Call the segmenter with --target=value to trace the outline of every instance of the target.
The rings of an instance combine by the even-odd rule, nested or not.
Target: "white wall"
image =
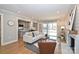
[[[58,36],[60,36],[61,30],[61,26],[64,26],[66,31],[66,24],[68,20],[68,15],[67,15],[63,17],[61,17],[61,18],[57,20],[57,26],[58,30],[57,28]]]
[[[27,18],[23,18],[21,15],[21,17],[18,15],[12,12],[6,10],[0,9],[0,13],[3,14],[3,20],[2,18],[3,23],[2,21],[3,27],[2,25],[3,29],[3,35],[2,33],[3,37],[1,40],[2,40],[1,44],[4,45],[14,42],[18,40],[18,19],[27,20],[25,21],[29,21],[33,22],[31,20]],[[13,26],[9,26],[8,23],[9,20],[11,20],[15,23],[14,24]]]
[[[3,24],[2,22],[3,26],[3,39],[0,40],[2,40],[1,43],[3,45],[4,45],[17,40],[18,38],[17,33],[18,35],[17,31],[18,33],[17,26],[18,26],[17,19],[16,15],[8,11],[2,10],[1,8],[0,13],[3,14],[3,20],[2,18]],[[9,19],[10,20],[14,21],[14,26],[9,26],[8,23]]]

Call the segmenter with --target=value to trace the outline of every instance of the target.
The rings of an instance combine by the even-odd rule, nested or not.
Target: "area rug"
[[[38,43],[40,40],[37,41],[33,43],[29,43],[25,42],[25,47],[33,52],[37,54],[39,54],[39,50]],[[57,40],[49,39],[55,41]]]
[[[33,44],[28,43],[24,43],[27,45],[25,47],[30,50],[34,52],[35,53],[39,53],[39,48],[37,46],[38,43],[37,42],[35,43],[31,43]]]

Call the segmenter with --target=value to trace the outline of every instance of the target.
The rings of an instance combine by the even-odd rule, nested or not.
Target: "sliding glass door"
[[[57,37],[57,23],[55,22],[51,23],[47,23],[43,24],[43,32],[44,34],[48,34],[50,40],[51,39],[55,39],[56,41]]]

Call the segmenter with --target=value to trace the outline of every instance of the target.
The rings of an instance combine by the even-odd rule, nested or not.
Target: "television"
[[[19,24],[19,27],[23,27],[24,25],[23,24]]]

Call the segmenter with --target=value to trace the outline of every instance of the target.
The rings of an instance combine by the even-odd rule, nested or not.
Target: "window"
[[[43,33],[46,34],[47,34],[47,24],[43,24]]]
[[[51,23],[47,23],[43,24],[43,32],[44,34],[48,34],[50,40],[51,39],[55,39],[56,41],[57,37],[57,23],[55,22]]]

